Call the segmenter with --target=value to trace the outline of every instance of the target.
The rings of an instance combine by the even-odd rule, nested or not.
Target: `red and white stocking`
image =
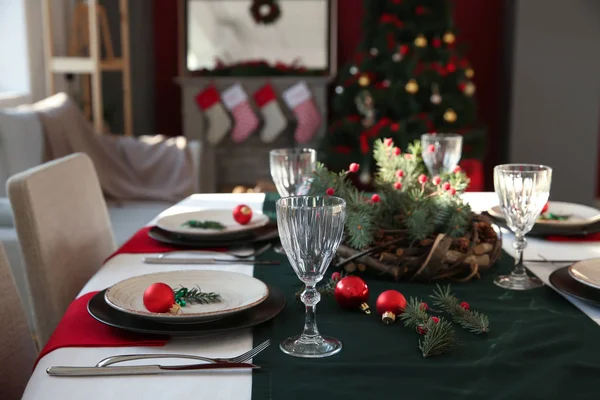
[[[276,98],[276,95],[271,85],[267,83],[262,88],[255,92],[253,96],[257,105],[260,109],[264,123],[260,135],[262,142],[269,143],[276,139],[279,134],[283,132],[287,125],[287,120]]]
[[[259,124],[259,119],[249,103],[248,98],[246,93],[240,84],[235,84],[222,92],[222,98],[225,105],[232,115],[234,119],[235,123],[231,133],[232,139],[235,143],[240,143],[247,139],[257,128]]]
[[[207,117],[208,123],[208,127],[206,136],[208,143],[215,145],[223,139],[231,128],[231,119],[223,106],[219,93],[214,86],[210,86],[197,94],[196,99],[197,104]]]
[[[295,141],[302,144],[309,142],[316,133],[321,123],[321,115],[316,105],[308,87],[305,82],[301,82],[283,91],[283,99],[290,109],[292,109],[297,119],[298,123],[295,133]]]

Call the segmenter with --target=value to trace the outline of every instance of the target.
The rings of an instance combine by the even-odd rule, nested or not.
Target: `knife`
[[[186,258],[178,257],[166,257],[148,256],[143,258],[143,262],[149,264],[190,264],[203,265],[226,264],[238,264],[261,265],[278,265],[281,264],[277,261],[254,260],[242,259],[219,259],[187,257]]]
[[[133,375],[150,375],[174,373],[189,371],[220,369],[259,369],[260,367],[254,364],[246,363],[207,363],[205,364],[173,365],[174,366],[153,365],[131,366],[103,367],[84,367],[62,366],[52,366],[46,369],[47,375],[72,377],[85,376],[110,376]]]

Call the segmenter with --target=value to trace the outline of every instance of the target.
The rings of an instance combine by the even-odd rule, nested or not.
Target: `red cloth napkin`
[[[57,349],[65,347],[118,347],[141,346],[164,346],[168,340],[167,336],[144,335],[114,328],[104,324],[94,319],[87,311],[87,305],[89,301],[97,292],[90,292],[73,301],[70,305],[53,334],[39,355],[36,363],[47,354]]]
[[[594,233],[583,236],[575,236],[571,237],[567,236],[547,236],[546,239],[550,241],[561,242],[600,242],[600,233]]]

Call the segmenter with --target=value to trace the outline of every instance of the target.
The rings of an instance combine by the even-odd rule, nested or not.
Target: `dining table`
[[[459,345],[452,353],[424,359],[418,348],[419,335],[398,321],[390,325],[383,324],[374,307],[378,294],[390,288],[427,302],[436,284],[398,282],[376,277],[366,277],[372,314],[340,309],[333,297],[323,296],[316,309],[320,333],[340,339],[344,346],[339,354],[323,359],[303,359],[285,355],[279,348],[280,341],[301,331],[304,323],[304,307],[296,298],[296,293],[303,288],[284,254],[269,250],[258,259],[279,261],[279,265],[259,265],[236,263],[236,259],[224,253],[219,257],[230,258],[231,262],[216,265],[148,264],[142,260],[153,253],[127,252],[127,244],[108,259],[80,291],[78,297],[107,288],[127,278],[157,272],[193,269],[216,269],[254,276],[286,294],[286,307],[275,318],[256,327],[188,337],[170,337],[163,346],[61,347],[47,353],[37,362],[24,394],[23,399],[236,399],[373,399],[396,398],[419,399],[549,399],[553,398],[592,399],[598,396],[597,381],[600,375],[600,309],[555,291],[549,281],[550,274],[571,260],[600,257],[600,242],[552,242],[538,238],[529,238],[524,258],[554,261],[527,264],[528,270],[545,283],[543,287],[527,291],[509,291],[493,285],[493,278],[512,269],[514,261],[513,235],[503,229],[503,253],[496,265],[481,274],[481,279],[463,283],[450,282],[453,291],[475,309],[487,314],[490,320],[490,333],[477,335],[458,329]],[[213,357],[232,357],[247,351],[266,339],[271,339],[271,346],[252,360],[260,370],[216,370],[164,375],[83,377],[50,377],[45,370],[52,366],[92,366],[107,357],[121,354],[174,353]],[[249,194],[194,194],[166,210],[148,223],[146,228],[154,225],[159,217],[202,209],[231,209],[244,203],[257,212],[274,213],[274,194],[254,193]],[[483,212],[498,204],[497,195],[491,192],[467,192],[462,195],[474,212]],[[175,364],[181,360],[162,359],[152,363]],[[140,360],[132,365],[148,364],[148,360]]]

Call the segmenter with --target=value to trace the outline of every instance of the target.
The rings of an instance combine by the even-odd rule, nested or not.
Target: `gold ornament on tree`
[[[405,86],[405,90],[409,93],[411,94],[415,94],[418,92],[419,88],[418,84],[417,83],[414,79],[409,80]]]
[[[471,82],[467,82],[469,83],[466,83],[464,90],[465,95],[470,96],[471,96],[475,93],[476,89],[476,86]]]
[[[420,34],[415,38],[414,42],[415,46],[423,48],[426,47],[428,42],[424,35]]]
[[[449,108],[450,109],[447,109],[443,116],[445,121],[452,123],[456,122],[457,118],[457,114],[456,113],[453,109]]]
[[[469,68],[465,70],[465,76],[470,79],[474,77],[475,73],[473,69],[471,68]]]
[[[435,105],[437,105],[441,104],[442,100],[442,96],[440,95],[439,90],[437,84],[433,84],[432,87],[432,94],[430,98],[431,103]]]
[[[443,41],[448,44],[451,44],[455,42],[455,35],[451,32],[446,32],[443,36]]]
[[[370,84],[370,80],[367,74],[362,74],[364,75],[361,75],[358,81],[359,85],[363,87],[365,87],[369,85]]]

